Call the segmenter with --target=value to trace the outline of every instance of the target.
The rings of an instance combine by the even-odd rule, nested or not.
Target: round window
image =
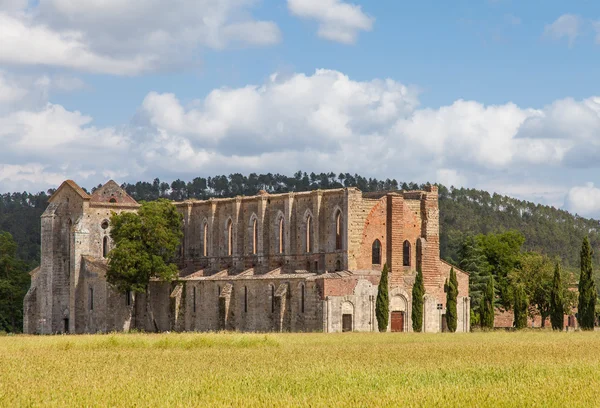
[[[110,223],[106,220],[104,220],[101,224],[101,228],[105,230],[106,229],[108,228],[109,224]]]

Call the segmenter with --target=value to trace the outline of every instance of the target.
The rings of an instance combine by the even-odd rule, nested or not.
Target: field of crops
[[[596,407],[600,402],[600,333],[504,332],[498,333],[444,334],[238,334],[124,334],[34,337],[30,336],[0,336],[0,406],[229,406],[459,406],[463,407],[566,406]]]

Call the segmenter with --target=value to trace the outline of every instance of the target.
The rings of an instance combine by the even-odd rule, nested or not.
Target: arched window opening
[[[114,197],[112,198],[110,198],[109,203],[116,203],[117,201]]]
[[[301,286],[301,313],[304,313],[305,311],[305,286],[303,283]]]
[[[406,266],[410,266],[410,254],[411,246],[409,241],[407,240],[405,240],[403,246],[403,265]]]
[[[248,289],[246,285],[244,288],[244,312],[247,313],[248,311]]]
[[[416,243],[416,267],[419,271],[422,267],[422,240],[420,239],[418,239]]]
[[[279,222],[279,243],[278,241],[279,246],[278,250],[279,254],[283,254],[284,252],[284,219],[282,216]]]
[[[228,254],[230,257],[233,253],[233,224],[231,218],[229,221],[228,219],[227,230],[227,242]]]
[[[206,257],[208,256],[208,224],[206,223],[204,223],[203,232],[203,256]]]
[[[257,225],[257,221],[255,218],[253,222],[252,233],[252,254],[257,254],[257,246],[258,236]]]
[[[132,297],[131,291],[127,290],[125,294],[126,298],[126,305],[131,307]]]
[[[341,213],[339,210],[336,217],[336,250],[341,250],[342,248],[342,218]]]
[[[94,310],[94,291],[93,287],[90,287],[89,290],[89,310]]]
[[[377,239],[373,242],[372,247],[372,264],[375,265],[380,265],[381,263],[381,245],[380,241]]]
[[[341,271],[342,270],[341,265],[341,260],[338,259],[336,262],[336,266],[335,270],[337,271]]]
[[[270,285],[271,295],[271,313],[274,313],[275,309],[275,289],[274,285]]]
[[[308,253],[312,252],[312,218],[310,215],[307,217],[306,224],[306,252]]]
[[[220,296],[221,292],[221,288],[219,284],[217,287],[218,292],[218,296]]]
[[[193,295],[192,299],[193,305],[193,311],[195,314],[196,310],[196,287],[193,287]]]
[[[103,254],[103,258],[106,258],[108,254],[108,236],[104,236],[103,241],[103,248],[102,252]]]

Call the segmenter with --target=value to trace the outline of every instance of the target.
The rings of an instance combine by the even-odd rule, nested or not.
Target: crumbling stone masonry
[[[424,191],[365,193],[353,188],[270,195],[262,190],[257,196],[224,199],[190,200],[175,203],[184,219],[184,236],[178,257],[180,276],[177,282],[152,281],[146,294],[117,293],[106,281],[107,255],[111,248],[110,217],[112,212],[136,211],[140,205],[114,182],[110,181],[90,195],[71,180],[66,180],[50,198],[48,207],[42,216],[42,255],[40,267],[31,272],[32,284],[24,302],[24,332],[29,333],[87,333],[141,329],[148,331],[213,331],[218,330],[307,332],[376,331],[375,302],[382,267],[387,263],[390,271],[390,331],[411,331],[411,293],[417,267],[422,267],[425,285],[424,332],[437,332],[444,329],[445,298],[444,283],[449,276],[450,266],[439,259],[439,215],[437,187],[429,187]],[[468,274],[456,268],[459,284],[458,331],[469,331]]]

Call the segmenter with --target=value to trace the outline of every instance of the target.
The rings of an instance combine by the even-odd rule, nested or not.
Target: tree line
[[[491,264],[498,261],[493,257],[503,256],[503,251],[493,252],[494,241],[499,239],[508,256],[503,264],[494,266],[499,272],[494,290],[500,294],[500,305],[508,305],[514,295],[507,288],[508,279],[507,272],[511,262],[515,263],[513,250],[516,245],[529,256],[520,264],[530,269],[542,262],[544,271],[548,269],[548,260],[559,258],[565,271],[565,281],[578,274],[580,244],[587,235],[592,248],[600,246],[599,222],[558,209],[480,190],[449,187],[438,184],[440,213],[440,250],[442,259],[462,268],[476,268],[471,274],[478,275],[477,268],[484,270],[489,266],[478,261],[483,252],[490,256]],[[403,182],[392,179],[381,180],[348,173],[309,173],[299,171],[291,176],[270,173],[242,175],[238,173],[205,178],[197,177],[190,181],[176,180],[168,183],[157,178],[150,182],[123,183],[122,187],[136,200],[152,201],[162,198],[179,201],[186,199],[207,199],[211,197],[231,197],[239,195],[255,195],[261,190],[273,193],[347,187],[356,187],[365,192],[396,190],[412,190],[423,189],[426,185],[412,182]],[[49,196],[54,193],[55,188],[44,192],[5,193],[0,195],[0,231],[9,232],[16,245],[15,259],[24,264],[26,270],[31,270],[40,263],[40,217],[47,206]],[[471,288],[479,295],[485,288],[485,280],[474,279],[477,283]],[[600,263],[600,251],[592,253],[592,262]],[[22,299],[16,299],[15,307],[22,308]],[[520,231],[521,238],[514,236],[513,230]],[[101,185],[87,191],[92,192]]]

